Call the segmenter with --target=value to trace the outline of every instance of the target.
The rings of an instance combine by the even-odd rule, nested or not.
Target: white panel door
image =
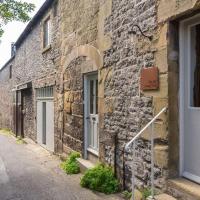
[[[50,100],[39,100],[41,101],[37,101],[37,140],[38,144],[39,144],[45,148],[53,152],[54,150],[54,102]]]
[[[98,80],[97,75],[92,75],[87,77],[87,107],[88,112],[87,114],[88,126],[87,130],[88,134],[88,150],[91,150],[97,154],[98,154],[99,148],[99,131],[98,126],[99,122],[98,111]]]
[[[42,120],[43,122],[42,117],[43,117],[42,114],[42,103],[41,101],[37,101],[37,140],[38,144],[42,144],[42,137],[43,131]]]
[[[190,20],[181,25],[181,38],[180,42],[181,58],[181,63],[182,77],[180,77],[181,81],[180,83],[182,88],[181,92],[182,112],[183,117],[181,116],[182,120],[181,124],[182,136],[182,175],[187,178],[199,183],[200,183],[200,106],[198,98],[198,95],[200,99],[199,89],[198,91],[200,80],[200,66],[198,62],[198,57],[200,56],[197,49],[199,44],[197,46],[197,41],[200,36],[200,27],[196,27],[196,21]],[[199,73],[199,75],[196,74]]]
[[[52,101],[47,101],[46,104],[46,143],[47,149],[53,152],[54,150],[54,102]]]

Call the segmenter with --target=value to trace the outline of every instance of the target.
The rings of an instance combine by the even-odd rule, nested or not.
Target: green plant
[[[61,168],[68,174],[78,174],[80,172],[80,168],[78,163],[76,159],[79,158],[80,158],[80,153],[76,152],[72,152],[69,156],[67,160],[61,163]]]
[[[18,144],[27,144],[23,139],[22,137],[18,136],[16,142]]]
[[[123,191],[122,194],[124,198],[128,200],[131,199],[132,195],[132,192],[130,192],[126,190],[127,191]]]
[[[6,136],[10,136],[15,134],[9,129],[7,128],[2,128],[1,130],[0,128],[0,134]]]
[[[28,14],[32,11],[33,11],[35,7],[34,4],[29,3],[16,0],[0,0],[0,37],[1,37],[4,31],[3,30],[4,24],[5,26],[8,22],[16,20],[18,21],[27,22],[30,18]]]
[[[81,183],[80,183],[82,187],[88,188],[95,191],[101,192],[107,194],[115,193],[118,191],[119,187],[119,183],[115,177],[114,178],[114,174],[111,168],[106,166],[102,164],[98,164],[97,166],[91,169],[87,170],[83,177],[82,176]]]
[[[141,191],[143,198],[143,199],[147,199],[150,195],[151,197],[151,190],[149,188],[145,188],[141,190]]]

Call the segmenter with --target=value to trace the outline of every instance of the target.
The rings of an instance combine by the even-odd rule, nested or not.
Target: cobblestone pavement
[[[108,196],[103,194],[95,193],[89,190],[82,188],[79,184],[81,175],[76,175],[70,176],[65,174],[59,167],[60,162],[58,158],[50,154],[45,150],[39,146],[33,143],[23,144],[18,144],[15,138],[11,136],[0,135],[0,200],[103,200],[101,199],[110,200],[117,200],[122,199],[115,195]]]

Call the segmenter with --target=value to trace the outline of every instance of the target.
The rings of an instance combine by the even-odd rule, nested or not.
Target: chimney
[[[16,51],[16,47],[14,42],[12,43],[11,44],[11,57],[15,56]]]

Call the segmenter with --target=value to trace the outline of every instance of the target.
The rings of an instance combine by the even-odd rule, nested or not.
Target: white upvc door
[[[36,90],[37,106],[37,141],[40,145],[49,150],[53,152],[54,152],[54,100],[53,102],[54,96],[53,87],[51,86],[47,87],[40,88]]]
[[[53,152],[54,152],[54,139],[55,141],[54,136],[54,102],[52,101],[46,101],[46,135],[47,135],[46,139],[46,143],[47,149],[48,149]]]
[[[43,127],[42,124],[43,121],[42,116],[42,103],[41,101],[37,101],[37,142],[38,144],[42,144]]]
[[[54,102],[51,100],[38,100],[37,103],[37,140],[38,144],[39,144],[50,151],[54,152]]]
[[[200,183],[200,105],[197,105],[195,98],[197,95],[196,85],[198,81],[198,77],[196,73],[197,67],[200,67],[197,63],[197,56],[197,37],[199,37],[197,30],[198,27],[196,25],[200,24],[200,17],[187,20],[181,23],[180,28],[180,89],[180,123],[181,141],[180,145],[181,149],[181,175],[185,177],[198,183]]]
[[[85,103],[85,128],[86,135],[85,139],[88,141],[85,141],[87,150],[97,155],[98,155],[99,149],[99,131],[98,126],[99,122],[98,109],[98,79],[97,75],[90,75],[85,77],[85,89],[84,93]]]

